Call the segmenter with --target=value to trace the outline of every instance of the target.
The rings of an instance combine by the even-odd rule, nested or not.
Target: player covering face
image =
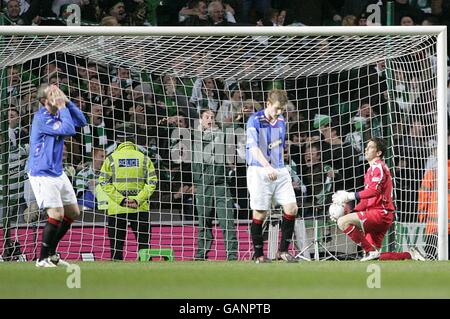
[[[87,125],[84,115],[76,105],[68,99],[66,95],[55,85],[50,85],[43,90],[42,107],[35,113],[32,124],[30,139],[29,169],[28,173],[30,182],[39,208],[47,212],[48,220],[43,230],[40,256],[36,263],[36,267],[55,267],[59,265],[69,265],[60,258],[56,251],[59,242],[69,229],[72,223],[80,214],[75,193],[71,183],[64,171],[62,163],[63,159],[64,137],[76,135],[75,128]]]

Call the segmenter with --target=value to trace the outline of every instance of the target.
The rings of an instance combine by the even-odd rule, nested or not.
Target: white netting
[[[250,258],[252,254],[249,226],[250,216],[246,180],[245,154],[245,121],[251,113],[264,105],[267,92],[274,87],[286,89],[291,102],[286,113],[290,151],[286,158],[293,180],[300,210],[296,223],[293,252],[304,256],[354,258],[358,250],[326,215],[332,193],[338,189],[357,190],[363,186],[363,175],[367,167],[362,154],[368,136],[384,137],[389,146],[387,160],[395,181],[397,221],[386,238],[384,249],[401,250],[414,243],[424,250],[426,239],[426,216],[419,217],[419,190],[426,171],[435,167],[436,133],[436,36],[407,36],[194,36],[190,37],[174,36],[7,36],[0,40],[0,63],[5,67],[2,76],[2,155],[6,162],[2,176],[6,205],[2,209],[3,255],[9,257],[19,242],[21,251],[30,259],[35,257],[39,241],[37,234],[45,219],[33,204],[25,174],[30,125],[33,113],[39,105],[35,96],[42,83],[57,83],[81,108],[91,124],[67,141],[66,173],[71,177],[82,207],[82,215],[62,241],[58,249],[64,257],[79,259],[83,253],[93,253],[97,259],[109,259],[111,255],[108,233],[108,214],[85,198],[86,191],[95,192],[99,170],[104,159],[116,148],[115,133],[122,125],[132,126],[138,134],[137,143],[153,161],[157,171],[158,185],[150,201],[151,247],[173,249],[176,259],[191,259],[209,251],[209,259],[222,259],[228,257]],[[202,143],[198,140],[199,114],[204,107],[215,111],[217,125],[225,134],[223,140],[211,142],[217,150],[218,143],[225,145],[226,156],[211,174],[209,167],[192,164],[192,152]],[[279,210],[274,206],[274,212],[266,224],[269,254],[274,256],[278,239]],[[123,251],[126,259],[136,259],[137,243],[130,229]],[[200,223],[212,232],[199,230],[199,217],[204,210],[211,215]],[[429,249],[436,249],[436,235],[430,235]]]
[[[413,54],[429,44],[433,37],[428,35],[418,35],[416,36],[327,36],[277,37],[247,36],[223,37],[217,36],[203,37],[199,36],[187,37],[176,36],[159,37],[153,36],[127,37],[101,36],[97,37],[69,36],[38,36],[30,37],[14,36],[3,40],[0,63],[5,66],[19,64],[31,59],[55,52],[63,52],[81,56],[105,64],[120,65],[137,71],[158,74],[175,72],[186,77],[213,77],[227,80],[231,78],[246,79],[281,79],[325,73],[337,72],[379,61],[389,56],[394,57]]]

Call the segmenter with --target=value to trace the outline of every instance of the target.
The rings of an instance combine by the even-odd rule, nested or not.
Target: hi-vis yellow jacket
[[[149,158],[137,149],[134,143],[126,141],[120,144],[116,150],[105,160],[102,166],[99,181],[102,188],[109,197],[108,214],[111,215],[126,213],[135,213],[141,211],[149,211],[149,199],[156,187],[157,181],[156,173],[153,164]],[[137,209],[126,207],[120,205],[125,198],[136,200],[139,206]]]

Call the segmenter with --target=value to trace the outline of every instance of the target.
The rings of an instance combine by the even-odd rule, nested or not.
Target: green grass
[[[0,263],[0,298],[168,298],[200,298],[204,299],[217,298],[413,298],[450,298],[450,262],[422,262],[412,261],[364,263],[356,261],[346,262],[304,262],[296,264],[277,263],[265,264],[255,264],[251,262],[162,262],[134,262],[77,262],[81,269],[81,289],[70,289],[65,285],[69,275],[64,268],[36,268],[33,263]],[[368,278],[372,273],[368,272],[368,266],[376,264],[380,267],[381,287],[370,289],[366,286]]]

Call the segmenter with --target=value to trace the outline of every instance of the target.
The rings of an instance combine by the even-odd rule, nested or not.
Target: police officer
[[[128,222],[129,222],[135,235],[138,245],[138,249],[147,249],[149,246],[150,224],[149,215],[149,199],[156,187],[157,177],[153,164],[149,158],[140,151],[135,143],[136,137],[134,127],[126,127],[117,130],[116,136],[116,140],[119,145],[115,151],[110,155],[106,159],[102,166],[99,179],[101,187],[109,197],[108,210],[108,235],[110,240],[111,254],[112,260],[123,260],[123,246],[125,241]]]

